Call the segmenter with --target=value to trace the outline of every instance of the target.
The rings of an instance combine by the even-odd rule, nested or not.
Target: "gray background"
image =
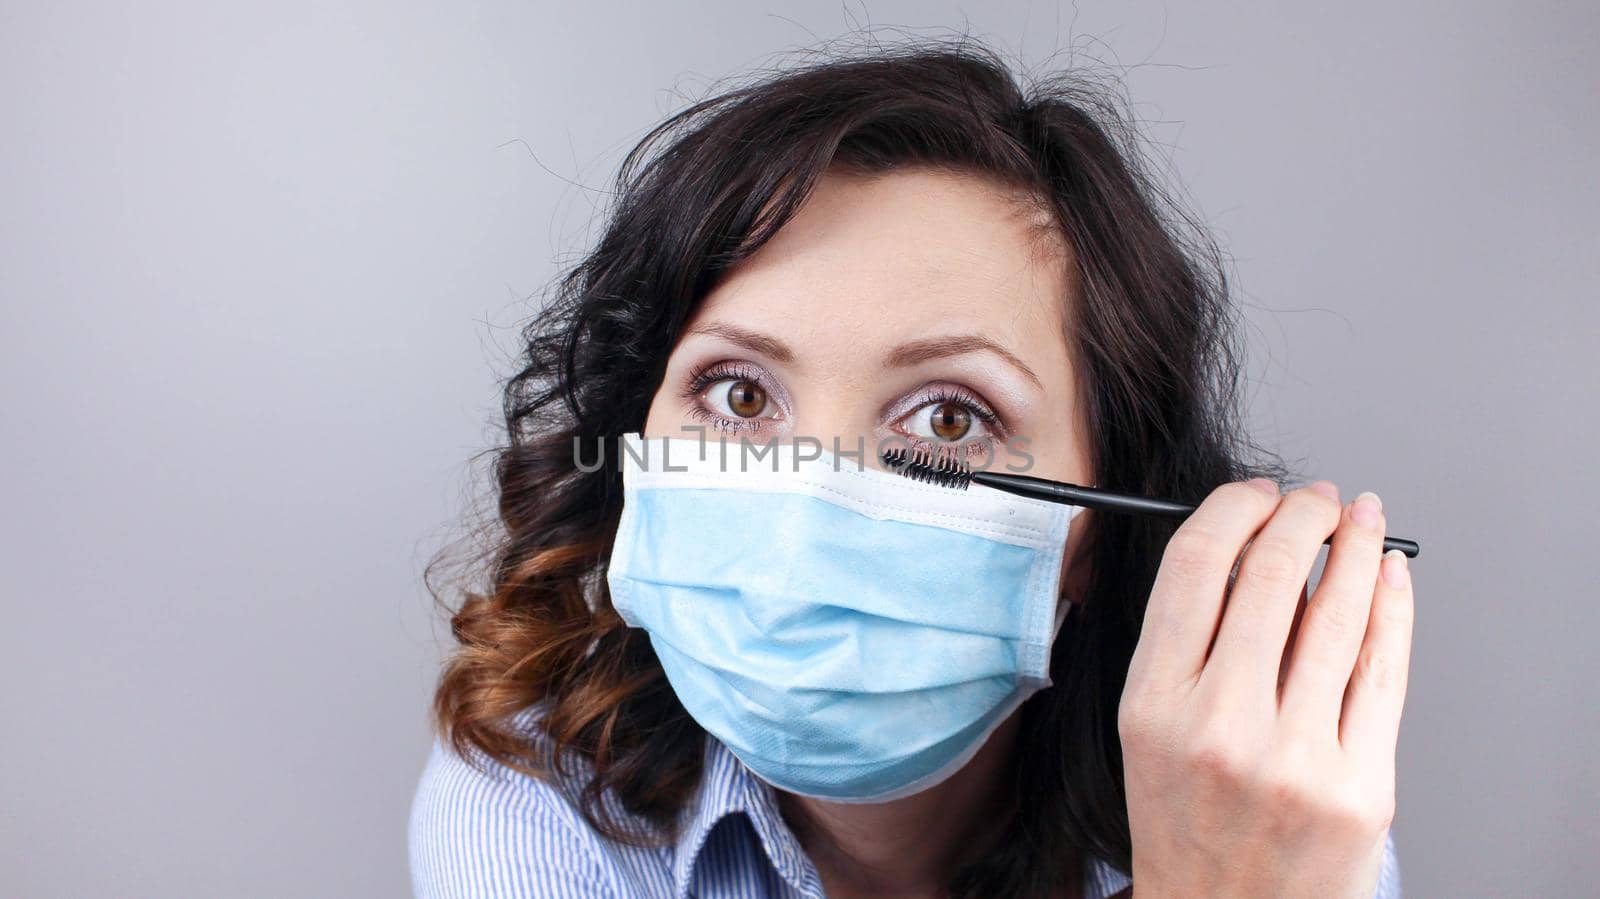
[[[5,575],[0,672],[0,892],[8,896],[395,896],[407,891],[404,820],[427,745],[424,710],[447,629],[435,618],[419,575],[483,483],[467,457],[494,440],[495,390],[535,296],[594,234],[615,163],[646,128],[725,78],[872,23],[882,39],[965,30],[1032,64],[1094,64],[1123,77],[1160,166],[1174,171],[1230,253],[1250,325],[1252,419],[1260,440],[1351,494],[1370,487],[1384,496],[1392,533],[1420,540],[1416,645],[1400,753],[1397,840],[1409,896],[1592,895],[1600,876],[1600,706],[1594,561],[1597,317],[1596,63],[1600,18],[1593,3],[1078,3],[725,3],[684,4],[350,3],[7,3],[0,12],[0,364],[7,416],[0,440]]]

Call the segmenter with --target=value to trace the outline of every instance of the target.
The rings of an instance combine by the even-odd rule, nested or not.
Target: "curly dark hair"
[[[452,608],[432,579],[443,554],[427,566],[428,590],[449,608],[456,647],[447,661],[433,703],[434,726],[467,758],[474,749],[518,770],[545,777],[572,752],[594,765],[578,801],[592,827],[625,842],[668,837],[677,811],[698,784],[705,733],[678,702],[643,631],[628,628],[611,606],[603,576],[623,497],[616,454],[597,451],[623,433],[640,430],[685,321],[720,278],[783,227],[828,167],[865,175],[918,166],[960,171],[1027,192],[1052,211],[1073,252],[1080,297],[1064,298],[1100,487],[1197,502],[1222,483],[1262,475],[1285,480],[1281,464],[1246,461],[1263,455],[1241,432],[1239,403],[1240,357],[1223,256],[1212,238],[1151,174],[1126,105],[1099,75],[1067,70],[1020,87],[998,54],[965,37],[823,57],[694,104],[654,127],[624,158],[604,233],[523,332],[522,369],[504,383],[505,445],[493,448],[498,520],[473,557],[489,583]],[[1130,871],[1131,855],[1117,718],[1120,695],[1155,574],[1176,521],[1156,516],[1094,515],[1086,543],[1090,573],[1053,649],[1051,686],[1024,703],[1007,834],[949,883],[952,896],[1044,896],[1071,889],[1089,854]],[[508,720],[536,702],[545,704],[541,752]],[[657,832],[646,837],[621,828],[601,799],[608,792]],[[579,471],[573,448],[607,461],[596,471]]]

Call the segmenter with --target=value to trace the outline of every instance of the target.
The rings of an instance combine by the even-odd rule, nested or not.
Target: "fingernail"
[[[1310,485],[1311,488],[1335,501],[1339,501],[1339,496],[1337,486],[1331,482],[1326,480],[1318,480]]]
[[[1379,524],[1381,509],[1381,501],[1377,495],[1370,491],[1363,491],[1356,499],[1352,505],[1351,518],[1363,527],[1376,528]]]
[[[1282,495],[1279,486],[1272,480],[1262,477],[1257,477],[1249,480],[1248,483],[1253,486],[1274,497]]]
[[[1404,554],[1399,548],[1388,550],[1384,555],[1381,566],[1384,579],[1391,587],[1400,588],[1405,587],[1409,579],[1408,563]]]

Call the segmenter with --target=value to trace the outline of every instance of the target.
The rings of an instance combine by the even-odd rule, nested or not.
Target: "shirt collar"
[[[819,875],[780,813],[774,788],[758,777],[721,742],[707,733],[704,739],[703,773],[694,798],[681,809],[672,870],[675,897],[683,899],[688,896],[697,861],[711,830],[727,816],[744,812],[752,825],[766,858],[783,879],[803,896],[819,897],[823,894]],[[1086,896],[1107,898],[1130,884],[1129,876],[1092,855],[1087,861]]]
[[[693,801],[687,804],[679,815],[679,828],[672,870],[675,894],[680,899],[687,896],[698,859],[710,831],[725,817],[742,812],[746,815],[768,860],[784,880],[803,895],[821,897],[820,878],[779,811],[774,788],[755,775],[718,739],[707,733],[704,740],[703,773]]]

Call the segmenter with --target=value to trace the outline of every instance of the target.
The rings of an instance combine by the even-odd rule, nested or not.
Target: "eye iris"
[[[760,414],[766,406],[766,392],[758,385],[748,380],[738,380],[729,385],[727,396],[729,408],[741,417],[750,418]]]
[[[959,404],[946,402],[932,409],[930,425],[934,434],[944,440],[957,440],[969,432],[971,421],[971,413]]]

